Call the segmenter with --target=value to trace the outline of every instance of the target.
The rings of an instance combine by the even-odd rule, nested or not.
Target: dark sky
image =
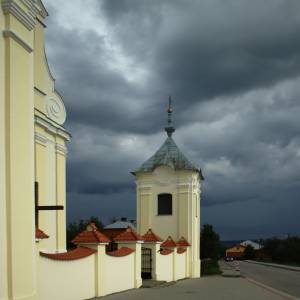
[[[73,136],[69,146],[67,177],[68,205],[67,209],[69,221],[96,215],[106,222],[113,216],[135,218],[135,179],[130,173],[152,155],[160,147],[166,136],[162,129],[165,125],[167,100],[171,93],[174,103],[175,141],[188,158],[202,168],[205,178],[202,188],[201,210],[202,222],[213,224],[223,239],[256,238],[300,233],[300,0],[294,0],[192,0],[137,0],[101,1],[91,0],[61,1],[47,0],[45,3],[50,15],[47,19],[46,49],[50,66],[57,80],[56,87],[63,96],[68,114],[66,126]]]

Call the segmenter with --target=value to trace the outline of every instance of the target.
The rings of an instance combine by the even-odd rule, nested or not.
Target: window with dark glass
[[[172,215],[172,194],[165,193],[163,194],[159,194],[158,197],[158,215]]]

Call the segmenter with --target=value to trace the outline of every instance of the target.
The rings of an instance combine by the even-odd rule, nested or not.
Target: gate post
[[[134,266],[134,278],[135,278],[134,282],[134,286],[135,288],[139,288],[142,284],[141,271],[141,261],[142,257],[141,250],[141,245],[143,241],[142,237],[135,232],[131,227],[128,227],[126,231],[120,234],[116,237],[115,236],[114,241],[118,243],[118,248],[124,247],[128,247],[134,250],[135,250],[134,255],[135,259]]]
[[[104,289],[105,289],[103,282],[104,282],[103,278],[105,273],[104,264],[106,250],[106,246],[111,242],[105,235],[100,232],[94,223],[87,224],[86,230],[78,234],[71,242],[78,246],[82,246],[91,248],[97,250],[95,261],[95,297],[103,296],[106,294]]]

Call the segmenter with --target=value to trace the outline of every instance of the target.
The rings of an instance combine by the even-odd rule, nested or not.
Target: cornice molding
[[[55,146],[56,152],[64,155],[67,155],[68,152],[66,147],[60,144],[56,144]]]
[[[27,43],[22,39],[14,32],[11,30],[6,29],[4,30],[3,31],[3,37],[6,38],[11,38],[15,41],[20,45],[29,53],[33,52],[33,48]]]
[[[33,3],[30,1],[22,1],[23,4],[28,8],[28,12],[26,12],[13,0],[2,0],[1,5],[2,3],[2,9],[5,15],[6,14],[10,14],[12,15],[22,23],[28,30],[32,30],[36,24],[35,20],[36,14]]]
[[[44,119],[38,116],[35,116],[35,123],[41,126],[49,132],[59,136],[68,141],[71,139],[71,136],[65,129],[61,127],[57,127],[52,124]]]
[[[35,132],[35,141],[40,144],[44,146],[45,146],[45,145],[47,142],[47,138],[43,135],[37,132]]]
[[[44,135],[40,133],[36,132],[35,133],[35,139],[36,143],[37,143],[45,147],[46,147],[47,143],[49,143],[55,145],[55,152],[63,155],[66,156],[68,152],[67,147],[66,147],[63,145],[56,143],[52,140],[48,138]]]

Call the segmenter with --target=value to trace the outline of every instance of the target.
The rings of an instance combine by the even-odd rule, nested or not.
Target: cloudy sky
[[[169,94],[173,97],[174,105],[175,141],[188,158],[202,168],[205,178],[202,188],[201,210],[202,222],[213,224],[223,239],[256,238],[300,233],[300,1],[296,0],[201,0],[106,0],[76,0],[70,1],[44,0],[50,15],[47,19],[46,49],[50,66],[57,80],[56,87],[63,96],[68,112],[67,128],[74,136],[69,146],[68,167],[68,221],[96,215],[106,222],[113,216],[135,218],[135,179],[129,172],[135,169],[157,150],[167,136],[163,131],[166,119],[165,110]]]

